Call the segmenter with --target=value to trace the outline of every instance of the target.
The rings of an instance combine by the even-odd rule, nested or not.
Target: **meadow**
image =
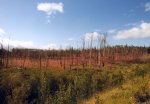
[[[150,0],[0,0],[0,104],[150,104],[150,17]]]
[[[136,104],[141,104],[144,102],[149,102],[150,98],[150,61],[148,57],[142,61],[121,63],[110,66],[98,67],[94,67],[76,68],[65,70],[67,69],[51,68],[21,68],[17,67],[15,68],[11,68],[5,69],[0,71],[0,104],[17,104],[15,103],[23,104]]]

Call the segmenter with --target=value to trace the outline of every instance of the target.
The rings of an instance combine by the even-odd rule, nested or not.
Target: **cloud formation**
[[[86,40],[87,41],[91,40],[95,40],[104,38],[104,34],[103,34],[96,32],[91,32],[89,33],[85,33],[81,38]]]
[[[39,3],[37,6],[37,10],[44,12],[49,16],[53,14],[56,14],[56,12],[63,13],[64,9],[63,11],[63,3],[59,2],[61,3]]]
[[[11,40],[5,37],[6,38],[0,38],[1,42],[0,40],[0,45],[1,43],[6,50],[9,44],[10,50],[14,48],[22,48],[37,49],[58,49],[58,48],[57,44],[52,43],[47,45],[43,45],[39,46],[40,45],[35,45],[33,41],[23,41]]]
[[[34,48],[34,45],[32,41],[22,41],[10,40],[9,38],[5,37],[4,38],[0,38],[1,41],[0,42],[3,46],[5,48],[9,47],[8,46],[9,44],[10,49],[15,48]]]
[[[142,22],[139,26],[133,27],[129,29],[118,31],[117,35],[114,36],[115,39],[120,39],[135,38],[143,38],[150,37],[150,23]]]
[[[149,2],[145,4],[145,11],[150,11],[150,2]]]
[[[7,49],[8,48],[8,44],[10,49],[10,50],[14,48],[22,48],[37,49],[58,49],[57,45],[53,43],[52,44],[37,46],[39,45],[35,45],[33,41],[24,41],[12,40],[7,37],[8,36],[3,34],[7,34],[4,29],[0,28],[0,47],[2,43],[3,47],[3,48]]]

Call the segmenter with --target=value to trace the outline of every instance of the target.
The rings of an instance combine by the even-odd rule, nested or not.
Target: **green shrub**
[[[112,75],[112,85],[115,86],[121,84],[122,84],[123,80],[123,73],[122,75],[121,71],[117,72]]]
[[[103,102],[97,94],[95,97],[95,104],[103,104]]]
[[[145,102],[149,100],[150,98],[150,89],[149,89],[145,86],[142,86],[138,87],[138,89],[134,92],[134,96],[137,100],[139,102]]]
[[[139,76],[144,77],[146,73],[146,69],[145,71],[142,67],[137,66],[133,69],[132,74],[134,76]]]

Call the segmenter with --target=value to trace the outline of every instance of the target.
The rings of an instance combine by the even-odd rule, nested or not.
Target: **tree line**
[[[140,46],[130,46],[124,45],[108,46],[92,47],[92,45],[91,44],[90,48],[85,48],[84,46],[77,49],[78,48],[69,47],[71,48],[66,49],[50,50],[30,49],[13,49],[10,51],[7,50],[2,47],[2,45],[1,44],[0,55],[0,64],[1,68],[4,67],[8,67],[13,66],[14,63],[17,63],[17,61],[21,62],[19,63],[20,67],[24,67],[22,68],[28,67],[27,62],[30,61],[29,63],[34,65],[30,65],[33,66],[35,66],[40,68],[45,67],[47,68],[51,66],[53,60],[55,63],[57,68],[58,67],[63,68],[63,69],[77,67],[102,67],[106,65],[110,65],[116,63],[124,61],[136,61],[143,57],[145,55],[150,54],[150,47]]]

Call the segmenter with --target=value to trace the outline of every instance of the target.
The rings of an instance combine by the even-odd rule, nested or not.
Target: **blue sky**
[[[113,45],[119,44],[138,45],[142,45],[150,46],[150,0],[0,0],[0,36],[4,44],[12,44],[12,46],[33,47],[57,47],[61,46],[66,47],[67,45],[71,45],[76,46],[77,42],[81,44],[81,36],[88,34],[86,33],[91,33],[96,32],[101,34],[107,31],[108,37],[108,44]],[[41,4],[42,6],[38,8]]]

